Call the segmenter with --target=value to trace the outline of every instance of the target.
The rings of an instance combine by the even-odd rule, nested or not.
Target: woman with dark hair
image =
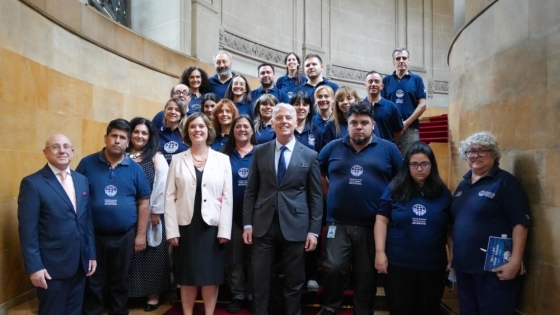
[[[180,100],[176,98],[169,99],[164,107],[164,125],[157,131],[160,139],[160,151],[165,158],[168,164],[171,162],[172,155],[188,150],[188,146],[183,143],[180,131],[180,125],[186,114],[185,108]]]
[[[351,104],[360,100],[356,90],[347,86],[341,86],[334,95],[334,106],[332,116],[326,125],[324,135],[323,133],[321,148],[333,140],[344,137],[348,134],[348,125],[347,120],[348,116],[347,111]]]
[[[220,100],[212,112],[212,125],[216,133],[215,139],[211,146],[213,150],[220,151],[223,146],[225,145],[228,140],[228,136],[231,128],[233,119],[238,116],[238,112],[237,108],[232,101],[224,98],[225,99]]]
[[[270,94],[264,94],[256,100],[255,105],[253,109],[254,125],[254,129],[256,130],[255,137],[258,144],[261,144],[267,142],[276,138],[275,132],[272,126],[272,111],[274,107],[279,103],[276,97]]]
[[[206,93],[210,92],[210,85],[208,76],[206,72],[201,68],[194,66],[190,66],[184,70],[181,76],[181,83],[189,87],[191,95],[191,99],[188,105],[189,111],[188,109],[187,115],[190,115],[196,112],[200,111],[201,103],[201,97]]]
[[[181,285],[180,291],[183,314],[192,314],[198,288],[200,286],[204,302],[205,314],[214,314],[218,293],[218,287],[224,280],[225,259],[224,244],[231,239],[232,211],[232,185],[231,168],[228,156],[213,150],[209,146],[213,141],[215,133],[207,116],[201,112],[190,115],[182,127],[183,141],[190,146],[189,150],[174,156],[169,169],[165,194],[165,210],[167,238],[174,247],[174,272],[176,283]]]
[[[236,108],[237,107],[239,114],[244,114],[248,115],[252,118],[252,104],[253,100],[251,96],[251,91],[248,80],[242,75],[235,75],[232,79],[228,87],[224,98],[230,100],[235,103]]]
[[[441,298],[443,294],[445,276],[448,263],[446,248],[447,233],[451,218],[450,209],[452,199],[450,191],[439,176],[436,159],[431,148],[423,142],[415,142],[404,156],[404,165],[379,200],[374,230],[375,252],[375,268],[381,273],[386,273],[385,290],[391,315],[407,314],[415,314],[430,315],[439,313]]]
[[[210,118],[212,117],[211,114],[216,105],[220,100],[220,99],[216,94],[212,93],[207,93],[202,97],[200,111],[204,113]]]
[[[287,68],[286,74],[283,76],[277,79],[276,84],[277,88],[282,91],[286,93],[291,98],[294,92],[297,87],[306,83],[308,79],[299,73],[299,68],[301,64],[300,59],[296,53],[291,52],[286,55],[284,62]]]
[[[148,234],[159,230],[163,234],[159,235],[162,243],[153,246],[149,244],[144,251],[135,252],[130,274],[129,297],[148,297],[144,311],[151,311],[157,309],[159,305],[159,295],[170,288],[170,277],[168,246],[164,228],[165,224],[164,215],[164,193],[168,170],[168,165],[163,155],[158,152],[159,146],[159,137],[157,131],[148,119],[137,117],[129,121],[132,132],[127,150],[127,155],[141,166],[149,182],[152,192],[150,198],[150,219],[148,225]]]
[[[314,114],[311,104],[311,99],[305,91],[298,91],[290,98],[290,105],[294,106],[297,116],[297,125],[294,134],[295,138],[301,143],[309,148],[318,152],[319,144],[318,133],[312,122],[312,118]]]
[[[233,192],[233,208],[232,241],[226,244],[226,254],[228,282],[233,298],[227,309],[227,313],[235,313],[239,312],[242,304],[245,299],[251,300],[253,287],[251,267],[251,245],[245,245],[242,238],[243,228],[242,220],[244,195],[251,164],[253,147],[257,144],[254,134],[254,127],[249,115],[240,115],[235,118],[232,123],[227,142],[221,150],[221,152],[228,155],[231,163]]]

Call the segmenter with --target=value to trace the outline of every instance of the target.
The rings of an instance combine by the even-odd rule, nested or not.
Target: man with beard
[[[323,85],[327,85],[332,88],[332,89],[335,94],[339,87],[336,83],[330,81],[326,78],[322,76],[322,72],[324,67],[322,60],[320,56],[316,54],[306,54],[304,61],[304,69],[307,79],[306,83],[296,88],[294,92],[295,93],[299,91],[305,91],[310,97],[313,105],[315,102],[314,95],[315,91],[319,86]]]
[[[215,75],[209,78],[210,86],[210,92],[216,94],[220,99],[224,98],[226,92],[231,80],[236,74],[232,70],[232,55],[228,52],[222,50],[216,53],[213,58],[216,71]]]
[[[258,78],[262,86],[250,92],[252,100],[257,100],[261,96],[266,93],[274,95],[278,99],[279,103],[289,103],[289,99],[288,95],[284,92],[280,90],[274,85],[275,79],[275,71],[274,66],[268,63],[264,63],[258,66]]]
[[[382,97],[381,92],[384,86],[382,82],[382,75],[376,71],[369,71],[366,75],[365,87],[368,95],[364,100],[372,105],[374,109],[374,119],[377,131],[378,131],[377,135],[386,140],[388,140],[394,143],[397,142],[402,134],[403,124],[398,108],[394,103]]]
[[[80,161],[76,171],[88,178],[89,184],[91,210],[95,237],[95,244],[97,256],[97,271],[87,279],[82,314],[87,315],[99,315],[103,313],[104,307],[108,314],[128,314],[127,306],[129,281],[129,274],[134,253],[142,251],[146,248],[146,234],[149,212],[149,199],[151,191],[147,177],[140,166],[124,154],[129,142],[131,130],[129,123],[123,119],[115,119],[109,123],[105,137],[105,147],[101,151],[85,157]]]
[[[381,96],[395,103],[399,109],[403,122],[403,133],[400,139],[401,151],[403,155],[407,152],[409,147],[416,141],[419,141],[419,123],[418,119],[426,109],[426,90],[422,78],[408,70],[410,62],[410,56],[409,51],[405,48],[398,48],[393,51],[393,64],[396,70],[392,74],[383,78],[383,83],[385,87],[381,92]]]
[[[375,247],[373,233],[378,200],[392,179],[401,167],[403,160],[398,148],[392,143],[374,135],[374,108],[365,102],[351,104],[348,110],[348,135],[340,139],[333,140],[323,148],[318,157],[320,167],[323,178],[323,189],[327,199],[327,226],[325,250],[322,264],[324,275],[323,301],[320,315],[336,314],[343,301],[344,290],[352,269],[354,289],[353,306],[355,315],[369,315],[374,313],[374,301],[376,293],[377,272],[374,267],[374,260]]]

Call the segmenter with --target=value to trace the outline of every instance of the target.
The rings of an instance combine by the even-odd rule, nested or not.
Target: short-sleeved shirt
[[[220,151],[222,148],[227,142],[228,138],[228,134],[220,135],[222,134],[217,134],[215,138],[213,143],[211,144],[211,148],[216,151]]]
[[[255,132],[255,136],[257,143],[258,144],[262,144],[272,140],[276,138],[275,131],[272,125],[268,125],[262,122]]]
[[[376,125],[375,129],[379,132],[377,135],[386,140],[390,141],[394,143],[395,139],[394,134],[400,132],[403,128],[403,122],[399,111],[397,106],[392,102],[382,97],[379,101],[373,104],[374,108],[374,120]],[[363,101],[369,103],[367,96]]]
[[[296,81],[297,81],[295,77],[291,77],[290,78],[288,74],[285,74],[285,75],[277,79],[276,83],[276,87],[287,94],[290,98],[293,96],[294,92],[297,87],[306,83],[308,79],[304,76],[300,76],[300,84],[298,85],[297,86]]]
[[[201,107],[202,95],[199,97],[198,98],[195,94],[191,94],[191,99],[188,105],[189,111],[188,109],[187,116],[188,116],[201,111]]]
[[[179,153],[186,151],[189,147],[185,144],[184,144],[178,127],[173,130],[165,126],[163,126],[158,129],[158,133],[160,138],[160,151],[163,155],[168,163],[170,164],[173,155]]]
[[[242,227],[243,201],[245,191],[247,184],[252,158],[252,150],[243,157],[240,156],[238,152],[234,149],[228,155],[230,160],[232,172],[232,181],[233,203],[233,222],[240,227]]]
[[[382,81],[383,81],[384,87],[381,91],[381,96],[395,103],[399,109],[402,119],[406,120],[411,116],[417,107],[420,99],[426,99],[426,90],[423,81],[421,77],[410,71],[400,79],[399,79],[395,71],[392,75],[385,76]],[[416,129],[419,129],[419,123],[417,119],[410,126]]]
[[[223,99],[227,91],[227,89],[230,83],[232,78],[236,76],[236,75],[233,71],[230,79],[223,83],[219,80],[219,78],[217,74],[209,78],[210,88],[210,92],[215,94],[221,99]]]
[[[238,113],[239,115],[244,114],[248,115],[252,120],[253,118],[253,103],[249,103],[245,98],[241,101],[235,103],[236,108],[238,109]]]
[[[387,231],[385,250],[389,264],[404,268],[420,270],[432,270],[445,268],[447,264],[447,256],[446,247],[448,226],[450,222],[450,209],[452,198],[449,189],[445,187],[437,198],[429,199],[423,196],[413,197],[409,200],[401,202],[393,199],[391,195],[391,185],[388,186],[383,194],[378,204],[377,214],[387,217],[389,221]]]
[[[335,94],[339,87],[336,83],[327,80],[324,76],[321,81],[315,86],[312,85],[308,83],[308,80],[303,84],[297,87],[294,91],[294,93],[298,92],[299,91],[305,91],[309,96],[311,98],[312,104],[315,104],[314,95],[315,91],[319,86],[326,85],[332,88]]]
[[[164,126],[164,111],[161,111],[157,113],[152,120],[152,124],[156,130],[158,130]]]
[[[484,274],[484,265],[486,254],[480,248],[486,249],[490,236],[500,237],[505,234],[511,239],[514,226],[519,224],[529,226],[530,222],[528,203],[525,193],[516,178],[511,174],[495,165],[489,172],[472,185],[472,171],[468,171],[458,186],[453,196],[453,201],[451,209],[453,224],[453,258],[452,267],[461,272],[476,274]]]
[[[320,147],[318,142],[317,129],[311,124],[306,124],[303,129],[302,132],[297,131],[297,128],[294,132],[294,136],[298,142],[317,152],[319,151],[319,147]]]
[[[256,102],[260,96],[264,95],[265,94],[270,94],[276,97],[279,103],[289,103],[290,98],[289,98],[287,94],[279,89],[275,86],[272,87],[266,91],[264,90],[262,86],[252,91],[251,92],[251,96],[253,101]]]
[[[377,210],[377,204],[386,188],[402,166],[403,162],[402,156],[395,144],[375,136],[367,146],[358,152],[350,145],[349,136],[333,140],[322,149],[318,157],[321,173],[329,178],[329,186],[327,200],[327,222],[368,227],[373,227]]]
[[[124,233],[131,229],[137,221],[137,214],[138,212],[137,201],[143,199],[149,198],[151,194],[150,185],[146,176],[141,167],[136,163],[126,156],[119,164],[113,168],[105,156],[104,150],[87,156],[82,159],[75,170],[88,178],[90,194],[90,202],[95,233],[102,235],[116,235]]]

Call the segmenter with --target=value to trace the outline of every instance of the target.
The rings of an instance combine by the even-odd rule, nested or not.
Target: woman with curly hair
[[[191,66],[184,70],[181,76],[181,83],[189,87],[191,95],[191,99],[188,105],[189,111],[188,109],[187,115],[190,115],[196,112],[200,111],[201,104],[201,100],[203,95],[210,92],[210,85],[207,73],[201,68],[195,66]]]

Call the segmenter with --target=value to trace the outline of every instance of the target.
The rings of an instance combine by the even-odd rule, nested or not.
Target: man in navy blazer
[[[284,291],[286,314],[294,315],[301,314],[301,293],[305,278],[304,265],[304,251],[314,251],[317,244],[317,239],[320,232],[323,209],[323,199],[317,153],[298,142],[294,136],[297,119],[294,107],[281,102],[273,109],[273,124],[277,139],[258,146],[253,150],[253,158],[244,199],[243,216],[244,231],[243,236],[245,244],[252,244],[252,261],[254,280],[253,315],[263,315],[268,313],[268,305],[272,262],[277,250],[281,251],[284,274]]]
[[[94,273],[96,268],[96,256],[91,213],[89,205],[89,189],[87,179],[68,168],[74,152],[70,139],[61,134],[55,134],[47,140],[43,152],[49,163],[37,172],[24,178],[21,183],[18,200],[18,215],[20,244],[26,272],[37,289],[40,315],[49,314],[81,314],[86,278]]]

